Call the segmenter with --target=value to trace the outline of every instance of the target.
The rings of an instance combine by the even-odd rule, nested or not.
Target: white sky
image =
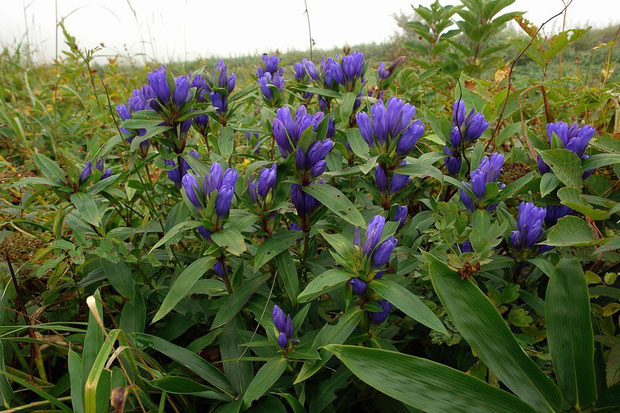
[[[59,19],[66,15],[66,26],[82,48],[104,43],[106,47],[100,54],[135,53],[145,52],[147,56],[161,61],[193,59],[198,57],[217,56],[225,57],[279,50],[308,50],[307,26],[303,0],[30,0],[0,0],[0,45],[12,45],[26,40],[25,33],[28,25],[28,40],[36,46],[37,60],[48,60],[54,57],[55,43],[56,2]],[[324,49],[337,46],[386,41],[398,29],[392,15],[401,11],[410,13],[412,4],[430,4],[433,0],[307,0],[315,47]],[[620,23],[620,0],[574,0],[568,11],[567,28],[590,26],[598,27]],[[561,0],[516,0],[509,10],[527,11],[526,17],[539,24],[563,8]],[[551,29],[561,27],[561,16],[550,25]],[[442,4],[455,4],[456,0],[443,0]],[[60,48],[65,43],[60,32]]]

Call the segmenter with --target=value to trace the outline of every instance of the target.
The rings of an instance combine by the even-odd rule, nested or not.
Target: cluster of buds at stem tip
[[[477,169],[470,173],[471,183],[465,182],[461,182],[467,191],[462,188],[460,190],[460,196],[461,200],[468,210],[472,213],[477,207],[492,210],[498,205],[495,203],[489,203],[485,196],[487,193],[488,185],[497,185],[499,189],[503,189],[506,185],[497,182],[504,162],[504,155],[500,153],[493,153],[490,157],[484,156],[481,161]]]
[[[265,72],[262,76],[258,78],[258,82],[259,86],[264,98],[270,106],[275,107],[279,106],[282,100],[282,93],[284,85],[284,79],[277,71],[274,75],[269,72]]]
[[[295,64],[293,69],[294,71],[294,79],[298,82],[303,84],[307,84],[311,80],[318,80],[318,73],[314,64],[310,61],[306,59],[302,59],[302,61]],[[303,92],[302,96],[304,100],[309,101],[313,97],[313,93],[307,92]]]
[[[413,119],[416,112],[416,107],[397,98],[393,97],[388,100],[386,107],[381,99],[377,104],[371,106],[370,112],[371,116],[364,112],[358,113],[355,117],[361,134],[373,153],[378,154],[387,154],[396,166],[404,157],[410,154],[420,137],[424,134],[425,126],[418,120]]]
[[[133,90],[132,94],[128,100],[127,104],[117,105],[116,110],[122,121],[125,121],[131,119],[134,113],[142,110],[150,109],[150,107],[147,103],[147,99],[155,97],[154,93],[149,85],[144,85],[142,88]],[[137,129],[121,127],[119,128],[125,140],[130,144],[136,136],[144,136],[146,133],[146,129],[142,128]],[[141,142],[141,148],[144,152],[148,146],[149,142],[148,139]]]
[[[450,136],[450,143],[445,146],[444,153],[448,156],[444,159],[448,174],[455,176],[459,173],[462,162],[461,154],[467,146],[477,140],[489,126],[483,114],[472,109],[466,117],[466,107],[464,102],[459,99],[453,104],[452,128]]]
[[[585,160],[590,157],[585,151],[592,137],[596,131],[594,127],[587,125],[580,127],[576,122],[570,125],[564,122],[557,122],[547,124],[548,141],[551,148],[566,149],[574,153],[580,158]],[[540,173],[543,174],[551,171],[550,167],[538,155],[537,162]],[[586,179],[596,171],[593,168],[592,170],[584,171],[582,175],[582,179]]]
[[[288,349],[290,344],[296,344],[299,340],[293,340],[294,330],[294,326],[290,314],[286,315],[282,309],[278,306],[274,305],[272,313],[272,318],[274,325],[276,329],[276,333],[278,345],[284,350]]]
[[[236,75],[233,73],[228,74],[228,69],[225,63],[220,59],[216,65],[215,69],[211,73],[209,77],[204,77],[200,75],[195,75],[192,80],[192,87],[196,88],[197,101],[200,103],[210,101],[219,117],[219,122],[226,125],[228,110],[228,97],[232,92],[236,85]],[[208,123],[208,119],[199,116],[197,121],[204,124]]]
[[[361,234],[357,226],[354,233],[354,244],[360,252],[362,258],[367,264],[368,269],[373,273],[388,264],[391,258],[393,251],[399,241],[392,236],[381,242],[383,232],[386,221],[382,215],[377,215],[372,218],[367,227],[365,240],[362,242]]]
[[[273,77],[276,73],[282,76],[284,71],[284,68],[280,66],[280,59],[277,55],[269,56],[263,53],[262,57],[263,63],[258,66],[256,74],[258,78],[262,78],[265,73],[270,73]]]
[[[390,172],[392,177],[388,177],[388,174],[383,166],[377,165],[375,172],[375,179],[378,191],[385,195],[395,194],[402,190],[411,180],[410,176],[393,173],[388,170],[389,174]],[[404,159],[398,166],[406,166],[406,161]]]
[[[276,112],[276,118],[273,119],[272,126],[272,132],[282,157],[286,158],[295,151],[304,132],[311,127],[313,131],[316,131],[318,126],[323,120],[325,116],[322,112],[318,112],[313,115],[309,114],[305,106],[301,105],[293,117],[289,108],[285,107],[279,108]]]
[[[181,186],[181,181],[183,176],[192,170],[190,166],[184,158],[180,156],[180,168],[173,159],[164,159],[163,162],[166,167],[171,168],[167,170],[167,175],[170,180],[177,186]],[[194,150],[190,150],[188,155],[195,157],[197,160],[199,157],[199,153]]]
[[[510,242],[513,248],[521,253],[536,252],[533,248],[540,240],[542,236],[543,225],[547,212],[545,208],[537,207],[532,202],[522,202],[519,206],[517,222],[517,229],[511,233]],[[539,246],[537,253],[541,253],[549,250],[553,247],[544,246]]]
[[[322,174],[326,168],[326,163],[325,158],[333,147],[333,141],[330,139],[326,139],[322,141],[318,140],[311,144],[306,152],[301,145],[297,147],[295,162],[297,174],[305,186],[307,184]]]
[[[110,168],[105,169],[104,162],[103,158],[100,157],[95,163],[95,170],[101,171],[100,180],[106,179],[112,175],[112,169]],[[81,171],[79,178],[79,184],[81,185],[86,182],[88,178],[90,178],[93,172],[92,161],[88,161],[84,166]]]
[[[258,178],[248,177],[247,182],[248,193],[251,200],[257,204],[266,200],[268,195],[275,185],[277,178],[277,166],[274,162],[270,168],[263,168],[258,175]]]
[[[187,197],[197,212],[201,213],[203,218],[207,220],[211,220],[212,224],[210,228],[198,228],[198,231],[204,238],[209,239],[212,232],[217,232],[221,227],[221,220],[226,217],[231,207],[237,176],[237,172],[230,168],[223,172],[221,165],[217,163],[213,163],[208,174],[203,177],[188,172],[183,177],[181,183]]]

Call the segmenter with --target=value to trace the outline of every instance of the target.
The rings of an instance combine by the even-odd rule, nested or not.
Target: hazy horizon
[[[0,41],[3,46],[11,46],[28,41],[33,46],[35,61],[52,61],[56,51],[56,20],[64,17],[68,32],[76,38],[81,48],[92,48],[103,42],[105,46],[98,56],[119,55],[146,56],[150,59],[162,61],[189,60],[204,57],[235,57],[275,51],[307,50],[309,42],[304,0],[276,0],[269,2],[233,0],[225,3],[190,0],[174,2],[163,0],[60,0],[56,2],[47,0],[22,0],[3,5],[5,11],[0,18]],[[324,49],[366,43],[381,43],[389,40],[398,30],[394,15],[403,12],[411,14],[411,4],[429,4],[433,1],[394,0],[380,4],[369,0],[347,1],[307,0],[315,48]],[[619,23],[620,2],[616,0],[574,0],[568,11],[566,28],[591,26],[603,27]],[[525,17],[538,25],[563,9],[561,0],[517,0],[508,10],[526,11]],[[561,16],[548,26],[548,31],[556,31],[563,25]],[[59,31],[59,50],[65,48],[63,35]],[[458,2],[453,0],[441,4],[453,4]]]

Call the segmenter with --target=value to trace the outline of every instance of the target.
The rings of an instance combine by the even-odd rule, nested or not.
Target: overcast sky
[[[56,3],[58,19],[66,16],[66,26],[69,32],[77,38],[81,47],[93,47],[102,42],[107,47],[99,54],[142,53],[159,61],[193,59],[199,57],[216,56],[225,57],[290,49],[305,50],[309,47],[304,0],[226,0],[220,1],[198,0],[1,0],[2,6],[0,17],[0,44],[12,45],[26,40],[25,33],[28,26],[28,40],[37,47],[37,60],[53,58],[55,49]],[[398,30],[392,15],[401,11],[410,13],[412,4],[430,4],[432,0],[307,0],[315,47],[325,49],[337,46],[386,41]],[[603,26],[620,23],[620,0],[574,0],[568,11],[567,27]],[[516,0],[509,10],[527,11],[526,17],[539,24],[562,9],[562,0]],[[555,28],[561,27],[561,17],[555,20]],[[442,5],[457,1],[443,0]]]

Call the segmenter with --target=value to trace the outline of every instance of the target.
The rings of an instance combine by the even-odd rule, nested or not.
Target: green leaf
[[[410,317],[426,326],[443,334],[448,335],[448,333],[444,326],[430,308],[423,303],[420,299],[407,289],[396,282],[384,279],[374,280],[368,284],[370,288],[383,298],[391,303]]]
[[[331,291],[337,288],[346,282],[351,278],[355,277],[355,275],[340,269],[333,269],[326,271],[313,279],[299,295],[297,298],[298,302],[303,303],[312,300],[320,295]]]
[[[104,273],[113,287],[124,297],[131,300],[134,298],[135,287],[132,274],[130,269],[124,261],[120,261],[117,263],[112,262],[103,258],[100,258],[100,263]]]
[[[293,305],[297,305],[297,297],[299,293],[299,282],[297,270],[293,259],[288,251],[282,251],[276,258],[276,263],[278,270],[278,272],[283,282],[286,291],[290,298]]]
[[[558,190],[557,194],[562,204],[579,212],[580,212],[594,220],[602,220],[608,217],[608,213],[600,209],[593,208],[581,195],[577,189],[570,187],[565,187]]]
[[[173,394],[190,394],[194,396],[210,398],[222,400],[229,400],[225,398],[211,388],[188,378],[180,376],[164,376],[163,378],[151,380],[149,384],[154,387],[165,392]]]
[[[548,172],[541,176],[540,187],[541,197],[545,198],[544,197],[549,194],[560,184],[560,181],[553,172]]]
[[[240,255],[247,250],[243,235],[236,229],[232,228],[226,228],[218,232],[216,232],[211,235],[211,239],[219,246],[226,249],[227,251],[236,256]]]
[[[142,333],[132,334],[143,347],[150,347],[159,352],[169,357],[175,361],[193,372],[203,379],[229,396],[233,395],[233,390],[231,385],[227,378],[219,370],[197,354],[184,348],[171,343],[159,337]]]
[[[420,163],[410,163],[406,165],[399,167],[395,171],[396,174],[406,175],[416,177],[432,177],[436,179],[440,182],[443,182],[443,175],[440,170],[435,167],[431,165]]]
[[[172,285],[162,304],[153,318],[151,324],[156,322],[165,316],[183,299],[190,294],[191,290],[198,280],[204,274],[210,269],[211,269],[216,260],[214,257],[202,257],[190,264],[177,278]]]
[[[254,273],[258,272],[261,267],[275,257],[280,253],[295,244],[297,240],[303,237],[304,233],[300,231],[285,230],[276,233],[271,237],[266,239],[257,249],[254,261]]]
[[[565,399],[578,411],[591,406],[597,397],[594,363],[594,342],[588,291],[584,273],[578,261],[574,259],[562,259],[557,265],[546,290],[545,305],[547,336],[554,369],[560,388]]]
[[[46,177],[55,181],[59,180],[63,180],[63,175],[61,170],[59,166],[54,161],[43,155],[39,153],[34,153],[34,161],[35,165]]]
[[[363,138],[358,128],[350,128],[346,130],[346,134],[347,140],[354,154],[361,158],[366,159],[368,158],[369,150],[369,146]]]
[[[438,412],[487,413],[491,412],[504,413],[518,413],[535,412],[530,406],[507,392],[491,386],[478,379],[454,369],[429,360],[392,351],[345,345],[327,345],[326,349],[335,355],[362,381],[393,398],[415,408],[429,413]]]
[[[190,221],[185,221],[178,224],[173,227],[153,246],[149,252],[150,253],[156,249],[160,246],[163,245],[175,236],[189,229],[193,229],[198,227],[202,225],[199,221],[189,220]]]
[[[101,219],[97,205],[93,195],[88,193],[76,193],[71,195],[70,199],[82,218],[87,222],[96,227],[100,225]]]
[[[287,365],[287,360],[281,356],[277,356],[263,365],[254,377],[243,395],[243,402],[246,407],[250,407],[251,403],[264,395],[280,377],[286,369]]]
[[[471,280],[465,281],[445,264],[426,252],[425,257],[428,262],[433,286],[452,321],[471,347],[473,351],[498,378],[521,399],[539,411],[560,411],[562,400],[559,390],[553,383],[525,353],[493,304]]]
[[[340,109],[340,118],[343,125],[348,125],[349,121],[353,108],[356,98],[356,94],[353,92],[346,92],[343,96],[343,100]]]
[[[271,277],[271,274],[266,274],[244,280],[240,287],[224,300],[224,304],[219,309],[212,324],[211,329],[214,329],[224,324],[233,318],[241,309],[245,304],[267,279]]]
[[[83,375],[83,369],[82,360],[78,354],[70,348],[68,351],[68,365],[71,389],[71,400],[73,411],[76,413],[84,413],[84,403],[83,396],[85,379]]]
[[[234,151],[234,131],[230,126],[225,126],[220,129],[220,137],[218,142],[219,150],[220,148],[220,153],[225,159],[229,159]]]
[[[558,220],[557,224],[552,227],[547,236],[547,240],[541,243],[545,245],[556,246],[585,246],[595,244],[600,242],[593,237],[592,230],[588,224],[580,218],[573,216],[566,216]]]
[[[353,203],[339,190],[332,186],[324,184],[314,184],[307,186],[302,186],[303,191],[314,197],[326,207],[346,221],[356,226],[364,228],[366,227],[366,223],[364,219]]]
[[[85,384],[84,396],[85,412],[91,412],[102,411],[97,407],[101,406],[99,400],[103,398],[107,401],[111,390],[108,384],[105,380],[101,381],[104,374],[103,370],[110,354],[113,350],[113,345],[121,330],[111,330],[104,341],[91,369]]]
[[[595,169],[599,167],[611,165],[618,164],[620,163],[620,154],[616,153],[609,154],[596,154],[589,157],[589,158],[582,161],[582,167],[584,171]]]
[[[515,181],[507,185],[500,191],[498,196],[494,200],[495,202],[509,198],[519,193],[519,191],[529,183],[534,177],[534,172],[529,172],[531,173],[526,174]]]
[[[571,186],[576,188],[580,188],[583,186],[582,175],[583,172],[580,158],[574,153],[566,149],[548,149],[550,150],[538,151],[543,160],[551,169],[559,180],[567,186]]]
[[[325,324],[314,339],[312,346],[314,348],[319,348],[331,344],[342,344],[349,336],[358,325],[364,312],[358,306],[354,306],[341,316],[337,324],[333,325]],[[305,361],[298,375],[295,380],[294,384],[300,383],[309,378],[321,369],[331,358],[332,354],[323,348],[320,352],[321,360],[309,360]]]

